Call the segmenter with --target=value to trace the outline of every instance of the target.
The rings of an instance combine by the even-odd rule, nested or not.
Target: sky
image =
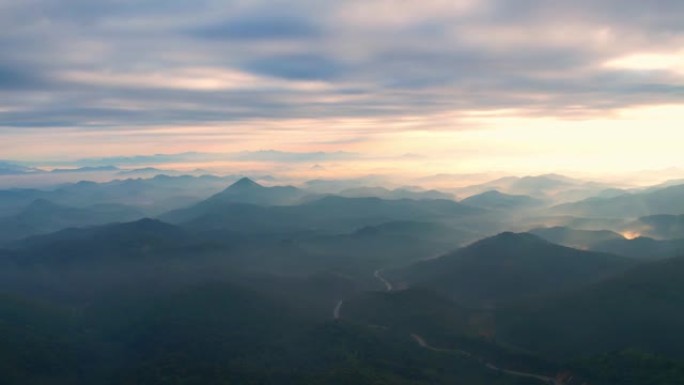
[[[415,0],[293,0],[289,1],[161,0],[0,0],[0,160],[47,167],[100,165],[202,168],[232,172],[267,172],[308,177],[333,177],[372,174],[412,175],[497,173],[528,174],[555,172],[599,176],[669,169],[683,178],[684,108],[684,2],[680,0]]]

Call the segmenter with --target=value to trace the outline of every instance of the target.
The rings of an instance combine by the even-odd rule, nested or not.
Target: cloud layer
[[[150,151],[202,150],[196,135],[214,135],[225,145],[220,150],[279,148],[294,136],[299,144],[311,141],[312,146],[282,149],[310,152],[349,149],[339,144],[375,140],[376,136],[402,132],[460,130],[480,126],[477,116],[506,113],[519,117],[577,119],[601,118],[623,109],[684,104],[684,2],[677,0],[574,0],[457,0],[285,1],[75,0],[0,0],[0,51],[0,133],[5,143],[0,149],[14,158],[19,154],[64,156],[43,146],[38,154],[30,154],[27,143],[59,132],[92,144],[76,134],[101,135],[111,155],[117,155],[111,138],[115,135],[159,141],[187,140],[185,149],[163,145]]]

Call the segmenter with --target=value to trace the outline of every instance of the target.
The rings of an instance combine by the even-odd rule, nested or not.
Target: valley
[[[172,209],[157,217],[110,223],[106,216],[73,228],[73,222],[53,222],[57,231],[5,241],[0,249],[0,318],[4,332],[14,341],[0,352],[11,363],[9,384],[29,383],[38,373],[56,383],[104,384],[114,381],[165,383],[201,378],[209,384],[222,379],[288,384],[333,383],[342,377],[363,385],[383,381],[411,384],[462,382],[469,384],[515,384],[612,385],[593,358],[613,352],[635,351],[679,363],[684,343],[677,338],[684,301],[679,287],[684,271],[677,249],[678,237],[627,239],[620,234],[631,223],[652,223],[653,219],[612,221],[616,225],[599,230],[566,226],[539,227],[537,221],[547,210],[538,203],[511,208],[511,197],[488,194],[486,209],[447,199],[386,199],[375,197],[318,196],[296,187],[269,187],[241,178],[222,191],[181,209]],[[27,206],[34,218],[68,211],[40,200]],[[12,346],[22,346],[26,354],[12,356]],[[526,232],[506,231],[523,226],[529,216]],[[89,208],[101,203],[95,200],[81,203]],[[671,231],[678,222],[665,218]],[[99,218],[97,213],[79,214]],[[493,204],[500,197],[506,204]]]

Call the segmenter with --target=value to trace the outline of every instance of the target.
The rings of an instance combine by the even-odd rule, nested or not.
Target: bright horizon
[[[515,3],[503,0],[330,2],[304,1],[289,3],[250,1],[150,1],[138,3],[65,1],[60,7],[46,0],[23,2],[0,1],[3,55],[0,65],[0,160],[47,168],[111,165],[127,168],[146,167],[187,170],[202,168],[215,173],[266,173],[294,179],[347,178],[369,175],[414,179],[440,174],[475,175],[481,180],[502,175],[534,175],[548,173],[643,184],[684,177],[681,144],[684,140],[684,35],[679,18],[684,7],[679,1],[659,1],[656,7],[637,1]]]

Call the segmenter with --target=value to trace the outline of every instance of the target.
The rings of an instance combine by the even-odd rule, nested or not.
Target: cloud
[[[50,132],[79,131],[108,138],[121,133],[121,148],[125,148],[127,134],[144,131],[153,139],[160,129],[185,133],[193,127],[224,125],[223,133],[240,132],[231,149],[238,153],[250,134],[271,136],[267,149],[290,139],[285,128],[306,119],[310,143],[354,149],[374,134],[418,130],[462,130],[472,127],[472,112],[510,110],[525,116],[594,117],[629,108],[682,103],[684,79],[679,57],[671,57],[684,43],[684,3],[678,0],[642,0],[568,1],[555,0],[361,1],[304,0],[293,2],[256,0],[144,1],[31,0],[21,1],[0,0],[0,21],[5,32],[0,38],[0,135],[18,137],[29,128]],[[2,151],[19,147],[6,144]]]
[[[263,151],[245,152],[239,153],[229,156],[232,159],[246,161],[265,161],[283,163],[316,162],[336,161],[347,160],[358,160],[363,156],[359,154],[339,151],[335,152],[287,152],[272,150],[261,150]]]
[[[269,56],[249,61],[243,68],[252,73],[282,78],[297,80],[331,80],[341,75],[344,71],[343,66],[333,58],[321,55],[309,54],[299,54],[295,55],[283,55]]]
[[[289,13],[272,13],[267,8],[252,14],[236,16],[226,20],[198,27],[190,31],[191,36],[212,40],[235,40],[258,41],[298,39],[316,38],[322,35],[323,31],[310,20]]]
[[[38,74],[24,65],[13,63],[4,63],[0,62],[0,89],[7,91],[8,90],[13,92],[24,91],[37,90],[47,82]]]
[[[190,152],[171,154],[163,154],[128,156],[119,156],[99,158],[87,158],[74,161],[53,163],[67,166],[90,167],[116,166],[125,167],[170,164],[188,164],[225,161],[242,162],[293,163],[322,163],[332,161],[357,160],[363,158],[362,154],[341,151],[331,152],[291,152],[272,150],[261,150],[259,151],[248,151],[229,153],[214,153]]]

